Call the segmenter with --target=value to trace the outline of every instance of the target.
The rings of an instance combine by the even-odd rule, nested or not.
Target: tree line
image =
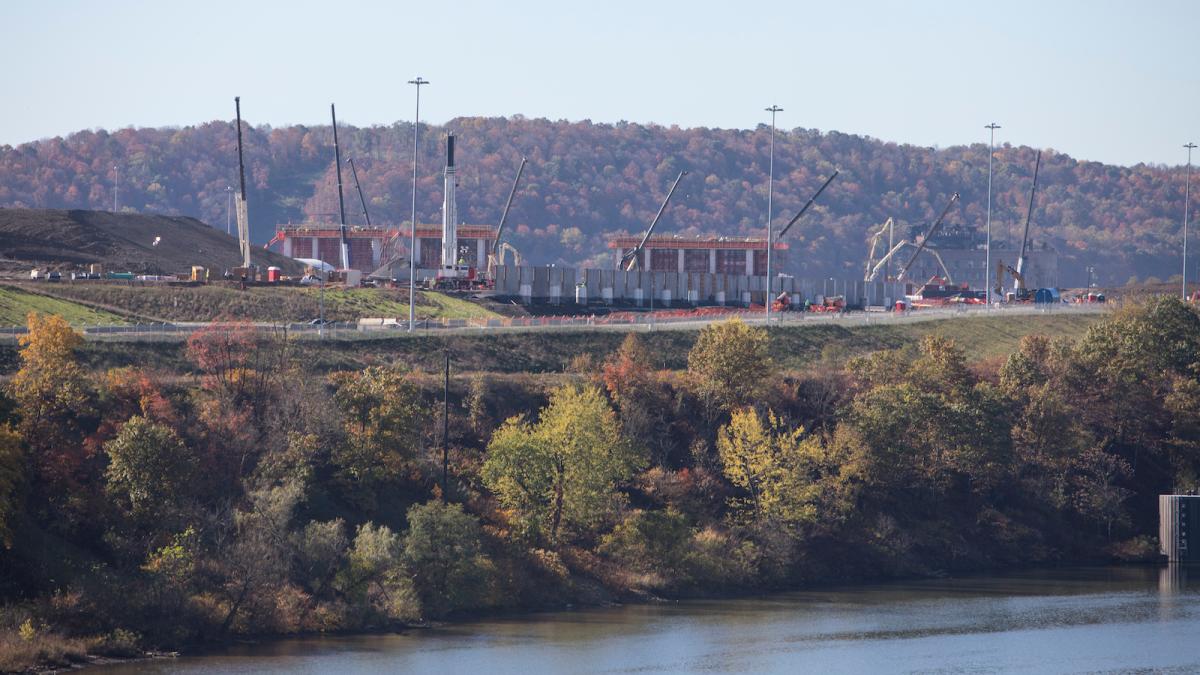
[[[1200,481],[1200,312],[1175,298],[1157,298],[1099,321],[1079,340],[1027,337],[1007,359],[977,361],[945,337],[845,360],[833,350],[804,370],[783,370],[771,362],[769,332],[734,320],[702,329],[682,370],[663,370],[635,332],[611,355],[579,354],[565,373],[538,377],[474,373],[457,381],[450,399],[449,482],[441,489],[439,390],[434,377],[386,363],[320,378],[305,373],[286,341],[239,323],[202,328],[187,340],[188,371],[167,373],[127,367],[93,372],[79,356],[82,337],[57,317],[31,315],[15,372],[0,399],[0,659],[23,649],[67,661],[76,653],[166,648],[245,635],[380,629],[502,608],[533,608],[604,598],[709,594],[858,579],[944,573],[1001,565],[1154,557],[1158,493],[1195,489]]]
[[[531,159],[510,217],[512,241],[532,262],[607,265],[607,237],[645,229],[677,171],[690,171],[662,222],[661,232],[693,235],[762,236],[765,222],[769,129],[737,130],[515,118],[461,118],[421,128],[418,219],[440,223],[444,134],[455,131],[459,140],[459,214],[467,223],[496,224],[521,156]],[[775,216],[789,219],[837,166],[843,173],[789,237],[788,270],[812,275],[857,273],[864,261],[870,232],[891,216],[901,229],[930,223],[955,191],[963,198],[946,223],[982,226],[985,219],[988,147],[982,143],[938,149],[884,142],[863,136],[798,128],[779,131],[776,146]],[[119,166],[118,208],[197,217],[220,228],[228,213],[228,186],[237,186],[236,138],[229,122],[211,122],[197,126],[89,131],[0,149],[0,205],[11,207],[112,209],[115,165]],[[1044,152],[1033,236],[1059,249],[1065,283],[1083,285],[1088,265],[1095,266],[1102,284],[1120,284],[1131,276],[1147,277],[1176,267],[1184,192],[1181,172],[1160,165],[1113,166],[1078,160],[1052,150]],[[338,221],[331,129],[326,126],[259,127],[246,129],[248,185],[254,240],[267,241],[278,223]],[[412,125],[398,124],[342,129],[343,157],[354,157],[373,222],[398,224],[410,219]],[[1032,178],[1035,149],[1004,144],[996,149],[993,224],[998,241],[1017,242]],[[346,214],[352,225],[364,222],[356,206]]]

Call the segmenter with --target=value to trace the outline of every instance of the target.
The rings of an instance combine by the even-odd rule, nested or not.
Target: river
[[[1200,672],[1200,569],[1193,569],[1191,585],[1182,568],[1117,567],[1020,572],[833,588],[731,599],[671,602],[537,614],[467,622],[404,634],[293,639],[230,648],[215,654],[97,668],[103,675],[163,673],[535,673],[802,673],[852,672],[873,673],[1044,673]]]

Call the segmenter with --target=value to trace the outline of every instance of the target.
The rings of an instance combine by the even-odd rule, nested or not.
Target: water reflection
[[[399,635],[295,640],[231,649],[219,655],[105,669],[109,673],[192,672],[404,672],[571,673],[692,672],[1092,672],[1155,671],[1200,672],[1200,594],[1187,586],[1187,570],[1175,568],[1101,568],[1032,572],[839,588],[727,600],[665,603],[488,620]]]

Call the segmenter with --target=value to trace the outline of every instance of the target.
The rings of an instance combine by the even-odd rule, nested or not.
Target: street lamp
[[[413,331],[415,327],[415,262],[417,241],[416,232],[416,215],[418,148],[419,104],[419,97],[420,87],[430,83],[419,76],[407,82],[416,86],[416,111],[414,119],[413,162],[413,173],[410,256],[409,317],[408,331]]]
[[[989,144],[988,179],[987,204],[986,234],[985,271],[985,299],[987,306],[991,307],[991,286],[990,282],[991,268],[990,258],[991,240],[991,213],[994,142],[994,131],[1002,127],[993,122],[984,127],[990,131]]]
[[[772,259],[773,237],[772,221],[773,211],[773,169],[776,114],[784,110],[775,104],[764,110],[771,113],[771,130],[769,160],[768,194],[767,215],[766,291],[765,302],[765,326],[769,328],[772,297]]]
[[[1188,150],[1187,169],[1185,184],[1185,196],[1183,230],[1183,268],[1182,291],[1183,300],[1186,302],[1187,298],[1187,243],[1190,190],[1191,151],[1197,147],[1195,143],[1189,142],[1183,146]]]

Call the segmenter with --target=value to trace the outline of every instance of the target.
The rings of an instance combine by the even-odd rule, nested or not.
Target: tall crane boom
[[[642,251],[665,210],[675,190],[683,176],[687,174],[687,171],[681,171],[670,188],[660,208],[639,244],[634,249],[627,253],[622,258],[622,262],[626,270],[632,270],[636,264],[638,256]]]
[[[235,98],[238,158],[240,192],[236,199],[236,215],[238,226],[240,252],[242,257],[242,267],[250,268],[250,253],[248,211],[243,157],[242,126],[240,114],[240,96]]]
[[[1027,260],[1027,250],[1031,218],[1034,204],[1040,167],[1041,150],[1037,152],[1035,164],[1035,170],[1029,199],[1020,252],[1014,277],[1014,287],[1016,291],[1021,292],[1026,290],[1025,271]]]
[[[334,104],[331,103],[331,113],[334,142],[336,172],[339,203],[340,229],[340,258],[342,269],[349,269],[349,244],[346,225],[340,155],[340,149],[338,141],[336,115]]]
[[[499,249],[502,233],[516,192],[525,167],[527,163],[527,157],[522,157],[519,167],[500,219],[497,229],[495,239],[492,246],[492,254],[495,255]]]
[[[359,198],[366,225],[370,228],[371,224],[365,200],[357,174],[353,158],[351,156],[348,160]]]
[[[959,193],[955,192],[948,203],[939,216],[926,232],[914,255],[910,259],[897,276],[897,281],[903,280],[907,273],[922,251],[924,251],[932,237],[936,234],[948,212],[960,197]]]
[[[814,203],[821,194],[841,172],[838,168],[833,173],[809,199],[806,203],[800,210],[776,236],[777,241],[783,237],[789,230],[805,213]]]

